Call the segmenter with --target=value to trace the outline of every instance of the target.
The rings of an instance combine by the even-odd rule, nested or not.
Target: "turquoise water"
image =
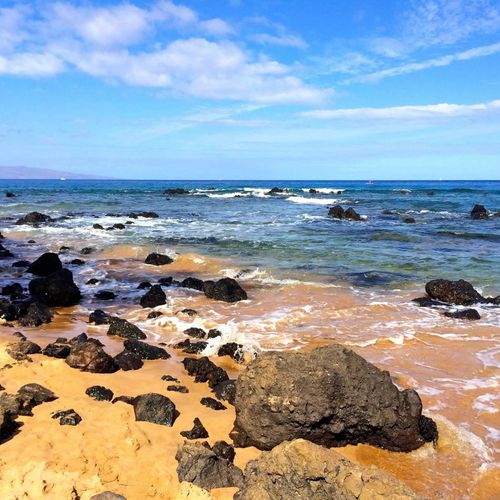
[[[104,236],[91,229],[92,223],[110,220],[105,214],[126,214],[132,211],[151,210],[159,214],[161,219],[141,220],[121,231],[106,232],[106,243],[146,244],[178,251],[194,251],[200,254],[233,258],[240,267],[271,269],[274,275],[300,278],[304,273],[315,275],[319,280],[352,284],[356,287],[410,287],[432,278],[467,279],[488,293],[500,293],[500,217],[492,217],[487,221],[472,221],[468,214],[475,203],[484,204],[492,212],[500,212],[500,181],[377,181],[371,184],[364,181],[67,181],[2,180],[0,191],[14,191],[19,197],[2,199],[0,210],[4,230],[13,224],[7,217],[17,217],[35,209],[55,217],[73,213],[72,218],[55,222],[53,232],[60,230],[62,244],[69,230],[89,240]],[[345,207],[352,206],[367,219],[362,222],[335,221],[327,217],[328,207],[337,203]],[[165,188],[183,187],[192,191],[190,195],[168,197],[162,194]],[[289,189],[286,194],[266,195],[267,191],[274,186]],[[404,217],[415,217],[416,224],[403,223]],[[309,194],[309,188],[320,189],[321,193]],[[322,192],[331,189],[336,193]]]

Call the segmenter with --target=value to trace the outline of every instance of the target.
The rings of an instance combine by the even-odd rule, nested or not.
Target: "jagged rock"
[[[115,293],[111,291],[106,290],[102,290],[98,292],[93,296],[97,299],[106,301],[109,300],[114,300],[116,297]]]
[[[430,298],[451,304],[460,305],[471,305],[475,303],[479,303],[487,301],[474,288],[471,283],[463,280],[452,281],[440,279],[430,281],[426,284],[425,289]]]
[[[444,316],[451,318],[457,319],[474,320],[480,320],[481,318],[479,312],[475,309],[470,308],[470,309],[457,310],[451,311],[445,311]]]
[[[21,339],[23,340],[7,345],[6,352],[14,359],[18,360],[22,360],[26,359],[28,355],[40,353],[41,349],[39,345],[26,339]]]
[[[193,317],[199,314],[198,313],[196,310],[188,308],[186,308],[176,312],[175,314],[184,314],[190,317]]]
[[[60,343],[57,342],[48,344],[42,352],[44,355],[61,359],[65,359],[69,356],[71,349],[71,345],[64,343]]]
[[[268,195],[279,194],[288,193],[288,189],[278,188],[279,187],[274,187],[264,194]]]
[[[201,404],[210,408],[217,411],[225,410],[228,408],[221,403],[215,399],[210,397],[204,397],[200,400]]]
[[[85,392],[88,396],[97,401],[111,401],[113,398],[113,391],[105,387],[96,385],[91,387],[87,388]]]
[[[52,314],[49,308],[44,304],[35,301],[30,303],[22,313],[22,315],[19,319],[19,325],[25,327],[37,327],[43,324],[51,323],[52,319]]]
[[[18,391],[16,398],[19,404],[18,414],[21,415],[32,416],[32,409],[38,405],[58,399],[56,395],[50,390],[36,383],[30,383],[22,386]]]
[[[104,228],[101,224],[97,223],[95,223],[92,225],[93,229],[102,230],[104,230]]]
[[[225,380],[212,388],[214,393],[218,398],[228,402],[232,405],[234,405],[236,394],[236,380]]]
[[[181,431],[180,434],[187,439],[191,440],[203,438],[208,438],[209,434],[197,416],[193,422],[193,428],[188,431]]]
[[[113,224],[112,228],[115,229],[123,230],[125,229],[125,225],[122,223],[117,223]]]
[[[133,404],[136,421],[145,421],[170,427],[172,426],[178,414],[176,410],[175,405],[170,399],[160,394],[152,393],[147,393],[149,394],[140,395],[134,398],[132,405]]]
[[[141,358],[138,354],[125,350],[120,353],[116,355],[114,359],[116,363],[122,371],[137,370],[143,367],[143,362]]]
[[[173,277],[169,276],[171,277],[163,277],[158,280],[158,283],[163,286],[171,286],[173,283]]]
[[[89,314],[89,323],[94,323],[97,325],[107,324],[111,324],[113,320],[119,319],[117,318],[103,311],[103,310],[98,309]]]
[[[181,287],[192,289],[200,291],[203,291],[204,284],[203,280],[196,278],[192,277],[188,277],[181,282]]]
[[[72,273],[67,268],[51,274],[47,276],[33,279],[29,284],[29,290],[32,295],[39,296],[43,302],[49,306],[68,306],[75,305],[80,301],[81,297],[80,291],[74,282]]]
[[[240,469],[233,465],[231,461],[220,457],[201,443],[186,443],[179,447],[175,457],[179,464],[177,470],[179,481],[186,481],[209,490],[216,488],[235,487],[241,487],[243,483],[243,475]]]
[[[143,308],[153,308],[157,306],[166,304],[166,295],[163,291],[160,285],[154,285],[140,298],[140,303]]]
[[[234,342],[230,342],[223,345],[219,348],[218,352],[218,356],[228,356],[240,364],[244,360],[243,345]]]
[[[182,333],[194,338],[202,339],[206,337],[206,333],[203,329],[194,327],[192,327],[187,329]]]
[[[29,213],[17,220],[16,225],[31,224],[38,224],[42,223],[51,222],[53,219],[49,216],[35,211]]]
[[[68,410],[63,410],[55,412],[52,416],[53,419],[59,419],[59,425],[68,425],[75,426],[79,424],[82,420],[79,414],[76,413],[72,408]]]
[[[437,439],[437,430],[433,421],[422,415],[422,404],[417,392],[409,389],[401,391],[394,385],[388,372],[380,370],[349,349],[334,344],[307,352],[268,352],[262,354],[238,377],[235,402],[236,418],[231,437],[237,446],[253,446],[267,451],[284,441],[297,438],[305,438],[313,442],[327,446],[344,446],[348,444],[365,443],[395,451],[410,451]]]
[[[198,354],[204,351],[208,345],[208,343],[203,341],[195,342],[191,342],[189,338],[174,345],[174,349],[179,349],[188,354]]]
[[[342,220],[348,220],[363,221],[362,217],[351,207],[346,210],[344,210],[340,205],[336,205],[330,208],[328,214],[330,217]]]
[[[125,350],[132,352],[136,354],[143,360],[147,360],[168,359],[171,357],[166,350],[160,347],[151,345],[137,340],[129,339],[124,341]]]
[[[232,463],[234,462],[235,454],[234,447],[226,442],[221,440],[222,441],[218,441],[213,445],[212,450],[219,458],[225,459]]]
[[[239,284],[233,278],[223,278],[216,282],[210,281],[204,282],[204,292],[207,297],[211,299],[219,300],[231,303],[247,299],[247,294]]]
[[[482,205],[476,204],[471,211],[470,215],[473,220],[487,220],[489,217],[488,212],[484,206]]]
[[[189,358],[185,358],[182,362],[188,374],[195,377],[195,383],[204,382],[208,382],[209,387],[213,388],[225,381],[229,380],[227,373],[221,368],[216,365],[206,357],[204,357],[197,359]]]
[[[406,485],[384,471],[371,467],[357,466],[333,450],[329,450],[304,440],[300,439],[280,444],[271,451],[262,453],[258,458],[249,462],[245,470],[245,484],[235,496],[235,500],[275,500],[332,499],[347,500],[370,499],[410,500],[418,498]]]
[[[170,381],[174,382],[179,383],[179,380],[171,375],[166,374],[161,377],[161,380],[166,381]]]
[[[146,334],[136,326],[124,319],[118,318],[114,318],[110,321],[108,330],[107,335],[113,335],[118,336],[123,338],[134,339],[146,339]]]
[[[83,255],[88,255],[94,252],[94,248],[92,247],[85,247],[81,249],[80,252]]]
[[[220,337],[222,336],[222,333],[217,329],[210,329],[207,335],[207,339],[210,339]]]
[[[57,253],[48,252],[43,254],[37,259],[32,263],[28,266],[27,272],[34,274],[38,276],[47,276],[58,271],[62,270],[62,264]]]
[[[173,259],[166,255],[158,254],[160,253],[153,252],[146,257],[145,262],[145,263],[150,265],[161,266],[173,263]]]
[[[77,343],[72,347],[69,355],[65,361],[68,365],[79,370],[97,373],[115,373],[119,368],[114,359],[103,350],[102,347],[96,345],[93,343],[87,342],[85,343]]]

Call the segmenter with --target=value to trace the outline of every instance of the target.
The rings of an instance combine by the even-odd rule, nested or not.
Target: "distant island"
[[[19,166],[0,166],[0,179],[62,179],[60,178],[69,179],[105,179],[105,177],[57,170],[52,169],[38,168]]]

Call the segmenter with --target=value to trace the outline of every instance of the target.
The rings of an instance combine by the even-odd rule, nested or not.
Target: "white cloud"
[[[265,33],[259,33],[261,34],[252,35],[250,38],[254,41],[260,44],[265,45],[272,45],[293,47],[301,49],[304,49],[308,47],[307,43],[299,36],[290,34],[273,35]]]
[[[415,105],[378,108],[369,107],[363,108],[331,109],[307,111],[300,115],[304,117],[327,120],[347,119],[352,120],[406,120],[436,118],[445,117],[450,118],[476,115],[481,113],[492,112],[496,113],[500,112],[500,100],[494,100],[489,102],[476,104],[466,105],[443,103],[432,105]]]
[[[8,57],[0,55],[0,75],[14,75],[30,77],[47,77],[56,75],[64,71],[65,67],[64,62],[60,59],[52,54],[48,53],[34,53],[26,52],[12,55]]]

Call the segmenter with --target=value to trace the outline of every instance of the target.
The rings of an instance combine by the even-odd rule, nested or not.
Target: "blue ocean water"
[[[108,243],[144,244],[234,259],[239,266],[270,269],[277,276],[300,278],[303,274],[314,275],[320,280],[350,284],[361,287],[372,286],[396,288],[414,286],[432,278],[467,279],[490,294],[500,293],[500,217],[492,216],[488,221],[473,221],[469,214],[474,204],[483,204],[492,214],[500,211],[500,181],[305,181],[187,181],[1,180],[0,190],[18,193],[16,198],[2,198],[0,212],[4,228],[13,225],[10,220],[35,209],[53,216],[74,215],[53,225],[55,233],[59,229],[62,242],[69,229],[87,240],[101,237],[91,226],[107,214],[126,214],[132,211],[156,211],[161,217],[106,235]],[[337,221],[327,217],[328,207],[338,203],[346,208],[351,206],[367,219],[362,222]],[[181,187],[192,191],[189,195],[165,196],[164,189]],[[272,187],[288,189],[285,193],[267,194]],[[415,217],[415,225],[402,222],[405,217]]]

